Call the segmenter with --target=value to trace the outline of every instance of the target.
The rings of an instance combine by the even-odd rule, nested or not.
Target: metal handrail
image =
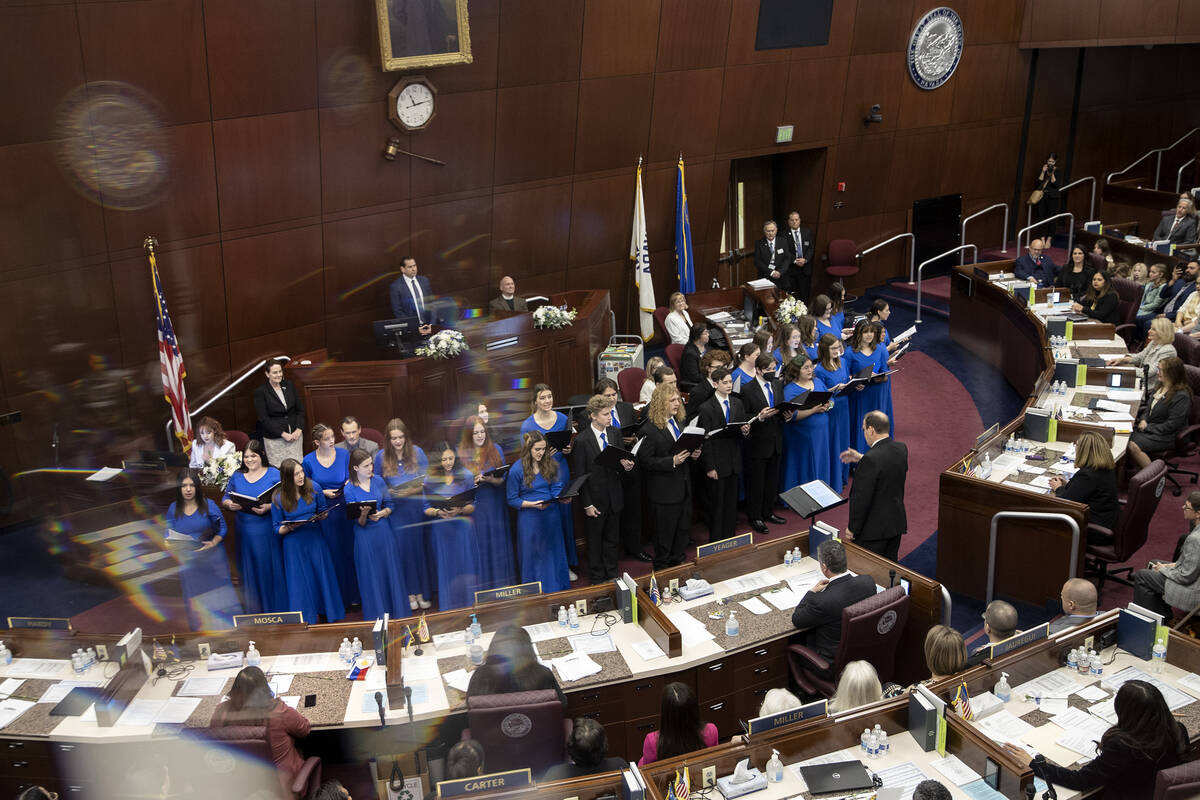
[[[1172,149],[1180,144],[1194,133],[1200,131],[1200,126],[1190,130],[1170,145],[1162,148],[1151,150],[1140,157],[1134,162],[1124,169],[1116,172],[1110,173],[1106,179],[1106,184],[1111,183],[1113,178],[1118,175],[1124,174],[1152,155],[1157,155],[1154,189],[1158,189],[1161,166],[1161,159],[1162,153]]]
[[[909,277],[909,283],[913,283],[913,269],[915,250],[915,237],[913,233],[909,232],[905,232],[892,237],[884,241],[857,253],[855,257],[860,260],[865,255],[886,245],[903,238],[910,238],[909,253],[910,268]]]
[[[223,397],[245,380],[258,372],[266,362],[285,359],[290,362],[291,356],[278,355],[262,359],[236,379],[231,382],[194,410],[189,412],[189,416],[194,419],[215,402]],[[169,418],[165,427],[168,451],[173,451],[175,438],[172,434],[173,420]]]
[[[1060,189],[1060,193],[1064,192],[1085,181],[1092,181],[1092,191],[1088,219],[1091,220],[1095,218],[1095,199],[1096,181],[1094,177],[1089,176],[1077,180]],[[1033,225],[1031,218],[1033,206],[1027,204],[1027,226]],[[1047,220],[1035,224],[1039,225]]]
[[[1070,212],[1062,212],[1051,217],[1041,220],[1026,227],[1017,232],[1016,241],[1018,254],[1022,252],[1021,243],[1021,236],[1035,228],[1062,217],[1070,217],[1068,246],[1067,251],[1069,255],[1073,247],[1074,221],[1074,215]]]
[[[974,259],[973,263],[978,263],[978,249],[976,245],[972,244],[965,244],[949,250],[927,260],[918,266],[916,283],[917,287],[917,311],[915,323],[921,323],[921,288],[922,272],[924,267],[942,258],[963,250],[969,248],[973,251]]]
[[[960,245],[965,243],[965,233],[967,222],[997,208],[1004,208],[1004,218],[1002,232],[1002,252],[1007,254],[1007,229],[1009,218],[1009,205],[1006,203],[997,203],[988,207],[969,216],[962,221],[960,233]],[[963,258],[960,253],[960,267],[963,263]]]
[[[1181,191],[1182,174],[1185,169],[1196,161],[1196,157],[1193,157],[1180,166],[1177,172],[1177,178],[1175,190],[1177,194]]]
[[[998,529],[998,522],[1002,519],[1035,519],[1053,521],[1058,520],[1065,521],[1070,527],[1072,534],[1072,541],[1069,568],[1069,578],[1076,578],[1076,566],[1080,536],[1080,530],[1075,520],[1065,513],[1051,512],[1002,511],[993,515],[990,528],[989,551],[987,573],[987,581],[986,602],[990,603],[993,599],[996,544]]]
[[[951,628],[952,608],[952,600],[949,591],[944,584],[939,584],[942,597],[942,624]]]

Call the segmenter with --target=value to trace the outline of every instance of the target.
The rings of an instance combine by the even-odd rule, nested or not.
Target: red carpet
[[[924,279],[921,283],[922,302],[929,301],[936,301],[948,303],[951,295],[951,283],[949,274]],[[910,284],[905,280],[898,280],[888,284],[887,289],[894,294],[903,295],[910,295],[915,303],[917,287],[915,283]]]

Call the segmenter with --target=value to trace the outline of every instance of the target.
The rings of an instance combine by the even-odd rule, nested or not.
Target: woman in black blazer
[[[1089,509],[1089,522],[1110,529],[1116,524],[1119,509],[1115,473],[1115,464],[1109,446],[1103,437],[1095,432],[1089,431],[1080,435],[1075,443],[1075,464],[1077,471],[1069,482],[1058,476],[1050,477],[1050,485],[1057,496],[1086,504]],[[1098,544],[1111,543],[1112,537],[1089,533],[1088,542]]]
[[[1159,387],[1142,409],[1128,445],[1129,454],[1140,470],[1150,464],[1150,454],[1170,450],[1174,445],[1177,433],[1187,425],[1191,409],[1192,395],[1186,376],[1182,360],[1177,357],[1161,359],[1158,365]]]
[[[1081,299],[1071,305],[1073,310],[1084,314],[1100,322],[1115,324],[1119,323],[1119,298],[1108,274],[1104,272],[1097,271],[1091,277],[1091,287]]]
[[[680,362],[680,374],[677,379],[681,390],[690,391],[702,378],[700,360],[705,352],[709,339],[709,334],[705,324],[693,324],[690,330],[688,343],[684,347]]]
[[[302,433],[305,423],[305,410],[296,387],[289,381],[283,379],[283,368],[281,362],[273,361],[268,366],[266,372],[266,382],[255,389],[254,402],[259,430],[270,464],[277,466],[287,458],[293,458],[300,462],[304,459]]]

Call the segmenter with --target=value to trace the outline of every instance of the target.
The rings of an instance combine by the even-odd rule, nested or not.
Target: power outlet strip
[[[715,766],[708,766],[703,768],[702,773],[702,785],[706,787],[715,785],[716,781],[716,770]]]
[[[575,601],[575,605],[578,616],[586,616],[587,612],[587,598],[581,598]]]

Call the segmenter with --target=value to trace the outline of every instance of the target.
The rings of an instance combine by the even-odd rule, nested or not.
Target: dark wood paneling
[[[0,94],[13,112],[0,118],[0,145],[36,141],[51,138],[54,133],[56,107],[66,94],[84,81],[75,10],[71,5],[50,7],[0,8]]]
[[[810,59],[794,62],[789,65],[788,74],[784,124],[794,125],[793,146],[797,143],[822,141],[836,138],[838,134],[847,70],[850,59],[844,58]]]
[[[491,246],[491,197],[482,197],[416,207],[412,211],[412,253],[423,271],[430,279],[435,294],[456,294],[484,286],[488,280]]]
[[[830,179],[833,183],[845,181],[846,191],[837,195],[838,199],[845,203],[844,209],[830,209],[828,219],[834,220],[882,213],[887,190],[883,176],[887,176],[894,134],[881,134],[845,141],[834,150]]]
[[[1142,43],[1174,42],[1177,16],[1180,5],[1187,5],[1189,0],[1171,0],[1100,0],[1099,39],[1135,41]]]
[[[948,133],[945,157],[947,164],[961,165],[955,169],[947,169],[943,176],[942,193],[962,192],[966,198],[994,197],[1002,199],[1008,197],[1012,190],[1012,178],[1016,165],[1020,131],[1019,120],[969,128],[953,129]]]
[[[315,4],[297,4],[288,0],[259,0],[249,3],[238,0],[205,0],[204,21],[211,89],[212,114],[215,119],[253,114],[267,114],[315,108],[317,95]]]
[[[1009,45],[995,44],[964,48],[962,59],[953,79],[953,115],[949,122],[964,123],[1007,117],[1019,117],[1023,112],[1023,93],[1015,96],[1008,89],[1009,59],[1018,55]],[[1064,84],[1069,82],[1056,77],[1065,73],[1062,69],[1053,69],[1051,73],[1054,77],[1046,83]],[[1049,102],[1038,111],[1050,112],[1060,108],[1057,102]],[[939,89],[922,93],[928,95],[939,95],[950,86],[944,86]],[[1048,60],[1055,60],[1058,56],[1057,50],[1046,53]],[[1069,74],[1073,75],[1074,65],[1072,61]],[[1065,108],[1071,107],[1068,99]]]
[[[944,154],[947,134],[943,129],[929,132],[896,135],[891,155],[889,172],[886,184],[887,190],[885,210],[906,210],[911,208],[913,200],[938,195],[945,164]]]
[[[571,183],[563,182],[558,184],[496,195],[494,199],[492,226],[493,241],[488,285],[489,291],[495,292],[501,277],[510,274],[518,283],[518,293],[525,295],[532,294],[526,283],[525,277],[552,273],[562,279],[567,261],[569,228],[571,220]]]
[[[900,79],[899,103],[897,129],[902,131],[944,125],[950,122],[955,100],[958,84],[944,85],[932,91],[920,89],[906,73]],[[987,88],[990,92],[994,87],[994,83]],[[958,81],[959,77],[956,73],[954,80]],[[992,109],[994,113],[999,109]]]
[[[155,98],[162,109],[165,123],[169,125],[206,121],[209,117],[209,91],[204,38],[204,14],[200,0],[154,0],[150,2],[82,4],[78,6],[78,23],[85,69],[89,81],[123,81],[136,86]]]
[[[497,91],[495,184],[499,185],[569,175],[573,169],[578,111],[579,82],[571,82],[507,88]]]
[[[403,133],[388,120],[385,101],[361,105],[341,106],[320,109],[319,116],[320,167],[322,210],[327,213],[403,201],[410,197],[411,157],[402,154],[390,163],[382,155],[387,140],[392,137],[400,139],[400,148],[417,153],[413,138]]]
[[[229,335],[231,340],[250,339],[295,326],[297,321],[320,320],[324,315],[321,266],[321,230],[318,225],[228,241],[222,244],[225,266],[225,289],[228,303]]]
[[[733,0],[729,28],[729,40],[726,58],[726,66],[747,64],[778,63],[787,62],[793,52],[797,52],[802,48],[784,48],[760,50],[755,50],[760,0]],[[803,48],[809,50],[825,48]]]
[[[584,0],[506,0],[501,7],[499,25],[499,86],[511,86],[579,79]]]
[[[840,134],[843,139],[868,134],[886,133],[895,130],[899,116],[901,80],[907,80],[906,72],[902,68],[904,56],[894,53],[857,56],[851,59],[845,81],[844,102],[841,112],[841,123]],[[869,125],[864,122],[874,104],[880,104],[883,122]]]
[[[912,26],[913,0],[858,0],[851,53],[856,56],[877,53],[901,52],[906,50]]]
[[[399,274],[400,259],[410,254],[409,210],[362,216],[326,223],[323,227],[326,314],[332,317],[368,309],[374,318],[383,318],[389,314],[388,287]]]
[[[631,218],[636,181],[632,168],[628,173],[613,177],[575,181],[571,201],[571,222],[568,264],[571,268],[599,262],[622,252],[628,254]],[[621,227],[609,222],[617,219],[625,220]],[[651,250],[656,245],[651,241]]]
[[[1151,49],[1139,48],[1118,48],[1128,59],[1128,97],[1132,100],[1167,100],[1173,102],[1177,100],[1179,91],[1179,76],[1193,70],[1192,61],[1184,56],[1183,47],[1156,47]],[[1137,57],[1132,57],[1136,51]]]
[[[1200,4],[1184,2],[1180,4],[1177,21],[1177,34],[1181,39],[1186,38],[1191,39],[1200,36]]]
[[[586,5],[583,28],[581,78],[589,78],[653,72],[659,31],[660,0],[606,0],[602,2],[590,2]]]
[[[722,65],[725,61],[727,39],[731,14],[731,0],[662,0],[656,68],[660,72],[681,69],[694,69]]]
[[[377,102],[384,105],[387,92],[400,76],[397,72],[381,72],[376,30],[377,22],[374,3],[346,2],[342,0],[316,0],[316,44],[318,89],[321,107]],[[471,4],[471,25],[474,33],[476,3]]]
[[[955,7],[963,21],[965,45],[972,45],[1011,42],[1019,38],[1024,4],[1023,0],[966,0],[966,3],[958,3]]]
[[[1068,113],[1071,107],[1074,87],[1073,80],[1067,80],[1066,76],[1074,76],[1077,58],[1077,49],[1046,49],[1039,52],[1033,107],[1034,113]],[[1105,51],[1101,53],[1093,51],[1088,54],[1088,68],[1090,72],[1094,61],[1111,62],[1106,71],[1110,80],[1115,81],[1104,90],[1110,92],[1115,90],[1123,97],[1126,81],[1126,70],[1121,70],[1116,51]],[[1090,105],[1097,101],[1086,99],[1090,80],[1086,72],[1081,93],[1081,106]]]
[[[1070,46],[1084,46],[1095,42],[1099,28],[1099,0],[1061,0],[1051,3],[1040,2],[1036,0],[1026,0],[1021,42],[1022,46],[1037,46],[1044,43],[1059,47]]]
[[[651,98],[653,79],[650,74],[582,81],[580,85],[578,129],[576,133],[575,171],[583,173],[632,165],[647,151],[651,112]],[[614,118],[620,118],[621,124],[610,124]]]
[[[482,91],[439,96],[436,115],[428,128],[411,135],[410,140],[414,151],[446,161],[446,167],[419,160],[412,160],[412,194],[414,198],[425,197],[487,186],[492,182],[495,143],[496,91]]]
[[[685,70],[658,73],[654,78],[653,101],[648,158],[651,162],[675,159],[680,152],[686,158],[711,153],[715,147],[722,91],[723,71],[719,68],[697,70]]]
[[[310,427],[319,422],[336,427],[344,416],[354,416],[359,419],[361,425],[382,431],[389,421],[397,415],[392,400],[392,384],[390,380],[381,380],[377,382],[350,382],[310,387],[306,387],[305,398]]]
[[[213,125],[222,228],[228,230],[317,215],[320,210],[320,174],[317,114],[316,110],[215,121]]]
[[[163,243],[198,237],[219,231],[216,185],[211,125],[206,122],[173,127],[163,130],[169,155],[166,166],[168,178],[162,190],[149,206],[136,210],[105,208],[104,213],[107,239],[110,251],[139,247],[147,234],[152,233]]]
[[[784,123],[782,116],[784,109],[776,90],[780,74],[780,67],[771,63],[726,68],[723,88],[717,148],[718,152],[748,150],[773,146],[776,126]]]

